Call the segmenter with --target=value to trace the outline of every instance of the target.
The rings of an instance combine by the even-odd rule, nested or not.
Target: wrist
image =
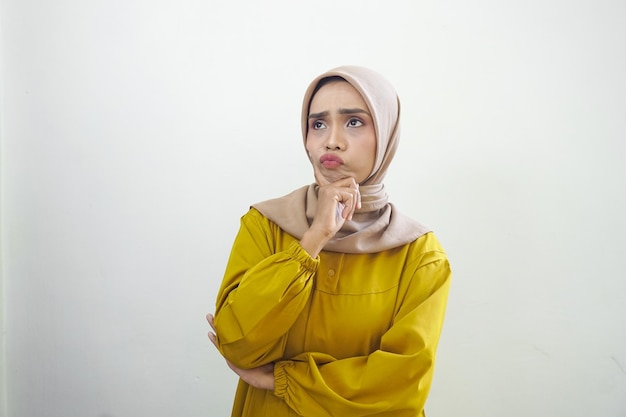
[[[309,228],[304,234],[301,239],[300,242],[301,247],[313,258],[317,258],[317,257],[323,248],[332,236],[331,234],[311,228]]]

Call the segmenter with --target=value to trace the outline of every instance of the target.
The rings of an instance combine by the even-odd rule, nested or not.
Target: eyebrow
[[[340,114],[354,114],[363,113],[371,116],[370,113],[362,109],[358,108],[348,109],[343,109],[343,108],[338,110],[339,115]],[[322,112],[309,114],[308,119],[321,118],[325,117],[329,115],[329,111],[324,111]]]

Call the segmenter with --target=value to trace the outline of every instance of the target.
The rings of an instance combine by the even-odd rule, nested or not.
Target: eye
[[[363,125],[363,123],[361,120],[354,118],[353,118],[349,120],[347,124],[350,127],[359,127]]]
[[[322,121],[318,120],[312,122],[311,127],[312,129],[317,130],[321,129],[325,127],[325,125]]]

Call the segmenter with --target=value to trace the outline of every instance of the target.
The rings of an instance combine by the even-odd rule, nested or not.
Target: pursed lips
[[[325,154],[320,158],[320,162],[324,167],[331,168],[335,168],[343,164],[344,163],[342,159],[335,155],[331,154]]]

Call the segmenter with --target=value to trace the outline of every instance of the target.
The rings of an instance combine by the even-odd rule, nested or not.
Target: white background
[[[236,379],[207,340],[204,315],[211,311],[240,217],[252,202],[281,195],[314,180],[300,140],[299,111],[304,88],[316,74],[342,64],[368,65],[385,75],[398,88],[403,108],[402,142],[386,182],[392,200],[404,211],[434,229],[450,256],[454,277],[433,387],[427,406],[428,417],[626,416],[626,221],[626,3],[620,0],[528,1],[342,1],[56,0],[1,0],[1,126],[2,325],[0,407],[1,417],[192,417],[229,415]]]

